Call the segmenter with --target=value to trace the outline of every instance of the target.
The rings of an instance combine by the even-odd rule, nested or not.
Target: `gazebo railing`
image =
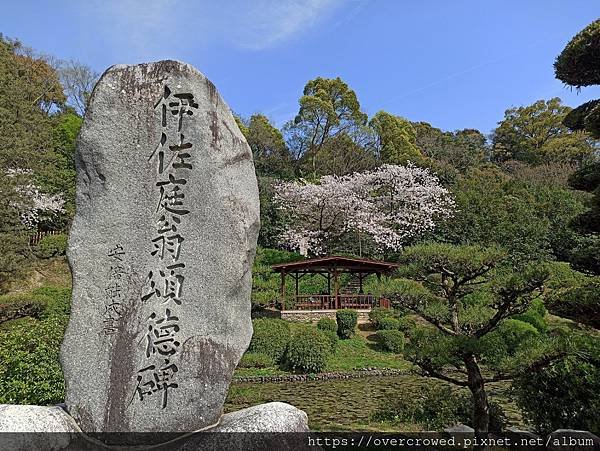
[[[316,310],[339,309],[349,308],[356,309],[369,309],[377,305],[377,298],[369,294],[340,294],[336,300],[336,295],[322,295],[300,295],[294,296],[294,301],[293,306],[288,307],[292,310]]]

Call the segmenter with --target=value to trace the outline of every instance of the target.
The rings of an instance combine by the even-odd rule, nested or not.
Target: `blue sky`
[[[78,59],[101,73],[112,64],[168,59],[179,59],[193,64],[213,81],[233,110],[245,116],[262,111],[279,126],[297,114],[299,96],[306,81],[317,76],[343,78],[356,92],[364,111],[371,115],[382,109],[415,121],[426,121],[445,130],[476,128],[486,133],[492,130],[508,107],[528,104],[538,99],[560,96],[567,105],[575,106],[589,99],[600,97],[600,87],[585,88],[580,93],[563,86],[553,75],[553,61],[573,35],[600,15],[599,0],[194,0],[64,0],[44,1],[20,0],[4,2],[0,19],[0,32],[9,37],[17,38],[38,51],[67,59]]]

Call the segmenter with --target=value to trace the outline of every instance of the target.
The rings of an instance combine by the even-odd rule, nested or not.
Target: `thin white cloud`
[[[343,4],[343,0],[218,0],[198,0],[194,1],[178,0],[95,0],[86,2],[78,2],[82,28],[94,29],[96,43],[110,46],[119,57],[129,60],[163,57],[174,53],[183,54],[211,45],[228,45],[251,51],[257,51],[277,46],[294,37],[310,32],[311,28],[325,20],[339,6]]]
[[[274,46],[285,41],[293,36],[307,32],[312,27],[322,20],[342,4],[342,0],[260,0],[252,3],[251,9],[245,13],[240,24],[240,32],[235,34],[236,44],[241,47],[252,50],[260,50]]]

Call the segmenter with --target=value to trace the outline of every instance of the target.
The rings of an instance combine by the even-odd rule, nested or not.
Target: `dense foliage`
[[[393,317],[383,317],[385,318],[381,318],[378,322],[377,329],[380,330],[398,330],[400,325],[399,320]]]
[[[0,297],[0,310],[8,309],[13,303],[25,304],[32,303],[38,306],[35,314],[6,322],[0,325],[0,403],[21,404],[53,405],[64,401],[64,382],[58,356],[61,342],[68,320],[71,290],[49,287],[36,289],[32,294],[19,296],[6,295]]]
[[[577,338],[580,343],[578,353],[570,356],[563,360],[555,362],[544,371],[524,374],[513,383],[518,404],[524,412],[526,418],[535,428],[539,432],[545,434],[557,429],[570,429],[594,431],[600,431],[600,339],[595,336]]]
[[[473,425],[472,410],[472,398],[468,392],[452,390],[448,385],[436,385],[428,385],[417,393],[411,392],[398,398],[385,400],[373,416],[375,420],[396,424],[408,423],[420,425],[423,430],[439,430],[459,424]],[[507,420],[499,405],[495,403],[490,403],[490,431],[497,432],[504,430]]]

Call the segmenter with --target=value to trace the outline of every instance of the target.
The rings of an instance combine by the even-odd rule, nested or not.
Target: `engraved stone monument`
[[[259,199],[251,152],[229,109],[211,82],[191,66],[177,61],[110,67],[94,89],[79,138],[76,155],[77,177],[77,212],[70,232],[68,256],[73,274],[72,314],[60,353],[66,384],[66,408],[84,432],[189,432],[208,428],[219,423],[231,376],[252,335],[250,315],[251,270],[259,227]]]

